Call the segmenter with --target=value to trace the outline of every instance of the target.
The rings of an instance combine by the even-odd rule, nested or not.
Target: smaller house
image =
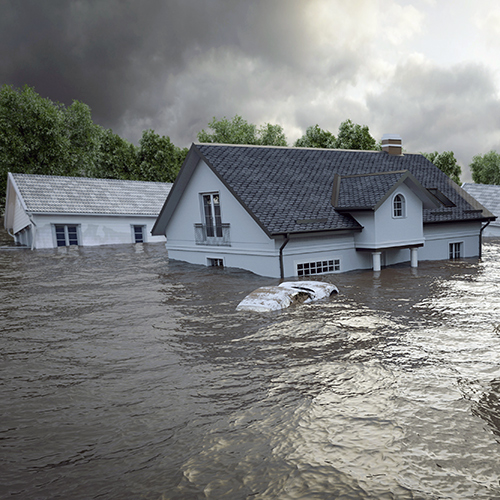
[[[486,208],[493,214],[498,217],[500,216],[500,185],[493,185],[469,183],[465,183],[461,186],[468,194]],[[483,230],[483,236],[488,237],[500,237],[500,220],[498,219],[493,221]]]
[[[173,184],[164,183],[92,178],[36,175],[30,174],[8,173],[4,226],[17,243],[35,249],[51,248],[76,245],[87,246],[151,242],[165,242],[165,236],[151,236],[150,232],[165,200]]]

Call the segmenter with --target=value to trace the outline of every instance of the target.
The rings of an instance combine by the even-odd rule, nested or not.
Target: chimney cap
[[[382,140],[402,140],[401,136],[399,134],[391,133],[387,133],[382,136]]]

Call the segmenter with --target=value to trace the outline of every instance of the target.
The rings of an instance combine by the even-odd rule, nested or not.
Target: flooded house
[[[500,186],[498,185],[479,184],[471,183],[464,183],[462,186],[465,191],[490,211],[494,215],[497,217],[500,215]],[[483,234],[486,237],[500,237],[500,221],[498,220],[493,221],[484,229]]]
[[[421,154],[403,153],[401,137],[388,133],[382,140],[382,151],[364,151],[216,144],[193,144],[152,230],[154,236],[167,236],[166,247],[170,258],[197,264],[242,268],[260,275],[274,277],[309,276],[363,269],[379,270],[384,266],[407,262],[417,268],[419,260],[437,260],[473,257],[480,255],[481,231],[495,217]]]
[[[151,236],[150,231],[173,184],[165,183],[74,177],[51,176],[15,173],[8,173],[4,227],[18,244],[37,249],[76,245],[89,246],[112,244],[159,242],[165,241],[165,236]]]

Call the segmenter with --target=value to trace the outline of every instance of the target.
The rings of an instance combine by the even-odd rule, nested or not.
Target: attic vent
[[[402,139],[400,135],[396,134],[384,134],[382,138],[382,151],[384,151],[391,155],[397,155],[402,156]]]

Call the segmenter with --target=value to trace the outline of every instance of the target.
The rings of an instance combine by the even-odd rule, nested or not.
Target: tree
[[[92,176],[100,159],[99,156],[102,138],[104,134],[103,129],[92,121],[90,106],[75,100],[68,108],[63,108],[65,132],[69,140],[68,152],[68,163],[66,170],[70,175],[88,176]]]
[[[349,118],[339,125],[339,129],[336,143],[336,147],[340,149],[363,150],[376,150],[380,149],[375,139],[370,135],[368,126],[364,125],[354,124]]]
[[[376,140],[370,135],[368,126],[363,126],[353,123],[349,118],[340,124],[337,138],[330,132],[326,130],[322,130],[318,125],[308,127],[305,134],[294,143],[296,147],[333,148],[342,149],[365,150],[379,150],[380,147]]]
[[[435,151],[431,153],[422,153],[426,158],[458,184],[460,184],[461,167],[458,164],[453,152],[451,151],[445,151],[441,153]]]
[[[287,146],[287,140],[282,126],[277,124],[275,125],[268,123],[258,128],[258,144],[262,145],[277,146]]]
[[[472,173],[472,178],[475,183],[500,185],[500,154],[493,150],[481,156],[479,155],[474,156],[471,164],[469,165]]]
[[[236,144],[259,145],[287,146],[287,142],[283,129],[280,125],[265,124],[257,129],[256,125],[249,123],[239,115],[235,115],[231,121],[225,117],[219,120],[214,117],[208,126],[213,132],[208,132],[203,129],[198,133],[198,141],[206,143]]]
[[[11,86],[4,85],[0,91],[0,168],[2,179],[2,188],[5,193],[6,172],[44,173],[59,174],[66,171],[69,156],[70,138],[66,135],[64,110],[62,105],[40,97],[32,88],[26,86],[21,90],[16,90]]]
[[[250,145],[257,144],[257,130],[255,125],[250,124],[239,115],[235,115],[235,117],[230,121],[225,117],[219,120],[214,117],[208,125],[213,132],[211,134],[203,129],[198,133],[198,141],[206,143],[239,144],[248,144]]]
[[[117,179],[135,180],[137,173],[136,167],[138,154],[138,148],[116,134],[110,129],[102,130],[97,163],[89,173],[90,177]]]
[[[301,137],[297,139],[294,145],[296,147],[325,148],[336,148],[336,144],[337,144],[335,136],[330,132],[326,130],[321,129],[317,123],[316,125],[308,127],[305,134]]]
[[[173,182],[177,175],[188,152],[188,148],[180,148],[176,146],[171,142],[169,137],[160,136],[152,130],[146,130],[143,133],[140,143],[137,159],[136,170],[134,174],[135,178],[141,180],[157,182]]]

